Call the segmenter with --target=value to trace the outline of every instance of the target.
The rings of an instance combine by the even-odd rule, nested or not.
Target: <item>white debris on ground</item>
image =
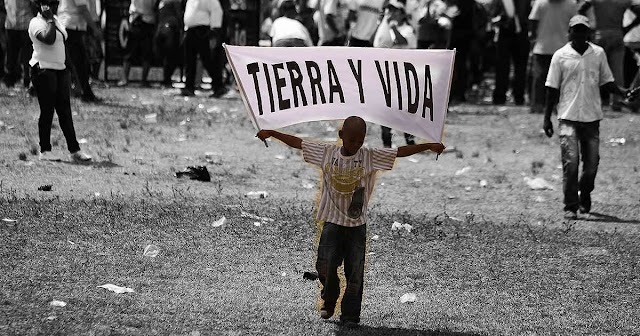
[[[131,288],[118,286],[113,284],[108,283],[100,286],[96,286],[99,288],[103,288],[108,290],[119,294],[126,293],[131,293],[135,291]]]
[[[53,300],[48,304],[55,307],[64,307],[68,304],[66,302],[57,300]]]
[[[417,295],[413,293],[406,293],[400,297],[400,302],[403,303],[408,303],[415,302],[417,298]]]
[[[214,227],[218,227],[223,225],[226,221],[226,217],[224,216],[221,217],[221,218],[213,222],[212,225]]]
[[[467,166],[455,172],[455,176],[458,176],[466,173],[471,170],[471,167],[469,166]]]
[[[555,187],[550,183],[544,179],[540,177],[534,178],[530,178],[525,176],[524,179],[525,183],[533,190],[545,190],[543,189],[555,190]]]
[[[405,224],[395,221],[394,221],[391,228],[393,231],[397,230],[406,229],[410,233],[413,228],[413,226],[409,224],[403,223]]]
[[[160,249],[158,246],[151,244],[145,247],[143,254],[143,256],[148,257],[154,258],[159,254],[160,250]]]

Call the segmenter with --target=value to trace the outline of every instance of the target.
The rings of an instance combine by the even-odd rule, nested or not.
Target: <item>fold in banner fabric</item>
[[[413,50],[343,47],[307,47],[301,48],[251,47],[224,45],[246,107],[256,129],[276,129],[295,124],[312,121],[344,119],[352,115],[357,115],[370,122],[386,126],[415,135],[430,142],[441,142],[448,105],[455,50]]]

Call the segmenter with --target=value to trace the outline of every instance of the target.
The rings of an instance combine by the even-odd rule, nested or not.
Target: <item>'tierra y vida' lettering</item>
[[[247,64],[247,72],[252,77],[257,99],[259,115],[263,115],[267,108],[264,100],[268,101],[268,110],[272,112],[281,111],[296,107],[322,104],[345,103],[345,94],[333,61],[327,60],[325,65],[312,61],[297,62],[293,61],[271,64],[254,62]],[[380,83],[381,91],[385,98],[385,102],[387,107],[414,114],[418,112],[420,99],[422,96],[422,118],[426,118],[428,107],[429,111],[429,119],[433,121],[433,96],[430,68],[429,64],[424,66],[423,88],[418,78],[418,73],[414,65],[408,62],[386,61],[374,61]],[[362,60],[347,59],[350,71],[358,86],[358,100],[361,104],[365,104],[365,95],[363,79]],[[289,85],[291,97],[285,97],[285,89]],[[261,90],[266,86],[266,93]],[[395,92],[397,99],[392,99]],[[406,98],[406,108],[404,103]]]

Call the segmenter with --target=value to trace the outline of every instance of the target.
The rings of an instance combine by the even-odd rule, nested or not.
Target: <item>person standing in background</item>
[[[319,7],[316,13],[316,20],[319,32],[319,40],[318,45],[325,46],[343,46],[345,42],[345,35],[343,22],[340,10],[340,0],[319,0]]]
[[[28,34],[29,23],[34,16],[33,8],[29,0],[5,0],[6,13],[5,26],[7,41],[6,68],[6,73],[4,80],[7,87],[13,87],[22,75],[23,87],[28,88],[30,84],[30,68],[28,63],[32,53],[32,43]]]
[[[53,117],[55,111],[57,113],[61,129],[66,140],[71,160],[75,162],[84,162],[91,161],[91,157],[80,150],[73,123],[70,102],[70,73],[66,67],[66,60],[65,43],[68,39],[68,35],[64,27],[58,20],[56,14],[59,2],[55,0],[37,0],[38,14],[30,22],[28,30],[29,37],[33,44],[33,53],[29,62],[33,72],[33,81],[40,108],[40,115],[38,123],[40,146],[39,160],[54,161],[60,161],[52,153],[52,147],[50,141],[50,136]]]
[[[175,70],[182,61],[182,53],[181,43],[184,27],[183,21],[185,0],[160,0],[158,12],[158,26],[155,37],[156,47],[162,60],[163,68],[163,78],[162,85],[168,88],[172,87],[172,76]]]
[[[631,9],[636,15],[640,15],[640,9],[637,4],[635,6],[632,0],[585,0],[578,10],[579,14],[588,16],[589,9],[593,8],[594,28],[594,37],[593,41],[604,49],[606,54],[608,63],[613,75],[616,85],[622,86],[624,82],[624,44],[623,39],[624,35],[622,22],[624,13],[627,9]],[[608,106],[610,102],[612,110],[617,111],[621,111],[621,105],[619,96],[615,96],[610,100],[609,93],[605,91],[601,91],[603,106]]]
[[[123,60],[123,78],[116,84],[119,86],[127,86],[131,67],[131,60],[136,57],[142,62],[142,74],[141,87],[150,87],[148,80],[148,75],[153,57],[153,39],[157,15],[158,4],[158,0],[134,0],[130,2],[129,13],[130,32],[127,44],[127,51]]]
[[[352,0],[349,4],[349,14],[347,20],[351,27],[349,37],[348,45],[352,47],[372,47],[373,45],[372,41],[377,29],[379,19],[384,9],[385,0]]]
[[[471,47],[476,35],[474,29],[473,20],[475,8],[475,0],[456,0],[449,3],[456,6],[458,10],[458,14],[453,19],[449,49],[456,49],[456,53],[453,77],[451,88],[451,101],[455,103],[466,102],[467,100],[466,94],[470,84],[470,72],[469,59]]]
[[[280,0],[278,3],[278,7],[281,16],[274,20],[270,32],[272,46],[277,47],[298,47],[313,46],[310,34],[304,25],[296,19],[297,15],[296,5],[293,0]]]
[[[545,83],[548,73],[551,60],[553,53],[565,45],[568,41],[567,35],[558,32],[568,31],[569,20],[577,13],[578,6],[575,0],[535,0],[531,12],[529,16],[530,28],[529,32],[530,40],[533,44],[533,86],[530,99],[531,113],[544,113],[544,108],[546,100],[546,92]]]
[[[6,16],[6,10],[4,0],[0,0],[0,80],[2,80],[5,74],[5,70],[4,68],[5,62],[6,40],[5,24]]]
[[[196,62],[199,54],[202,63],[212,80],[212,84],[214,91],[212,97],[219,97],[227,92],[222,81],[222,73],[219,67],[220,64],[214,63],[212,51],[219,43],[222,38],[223,33],[221,30],[223,18],[223,8],[218,0],[187,0],[184,15],[185,36],[184,40],[186,75],[186,80],[185,87],[181,91],[182,96],[195,96]]]
[[[87,2],[93,0],[61,0],[59,8],[59,19],[66,29],[68,36],[66,43],[67,52],[70,59],[70,63],[73,67],[77,76],[82,92],[81,99],[86,102],[97,102],[102,101],[94,93],[89,82],[89,64],[87,58],[87,54],[84,43],[83,38],[86,33],[89,26],[95,38],[102,41],[102,32],[100,28],[94,21]]]
[[[458,15],[458,10],[456,6],[450,5],[442,0],[422,0],[417,12],[418,19],[417,26],[417,49],[445,49],[449,47],[451,37],[452,21],[454,17]]]

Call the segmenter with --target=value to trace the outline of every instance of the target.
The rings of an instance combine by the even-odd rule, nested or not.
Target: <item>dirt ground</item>
[[[232,93],[225,99],[217,100],[207,97],[204,92],[190,99],[178,96],[176,90],[134,88],[98,89],[99,95],[105,98],[105,104],[95,105],[73,101],[74,120],[81,147],[96,158],[92,165],[74,165],[67,162],[37,162],[37,101],[21,92],[2,92],[0,107],[0,157],[2,189],[20,195],[41,195],[38,186],[49,184],[53,186],[53,194],[62,197],[87,198],[116,195],[187,192],[199,195],[218,195],[241,196],[251,191],[267,191],[271,197],[296,202],[313,202],[317,189],[318,171],[303,162],[300,154],[275,141],[267,148],[259,141],[237,94]],[[424,154],[398,159],[394,170],[380,175],[371,206],[390,211],[416,211],[462,217],[469,215],[480,216],[495,222],[518,221],[535,225],[567,225],[562,219],[562,186],[558,137],[548,139],[541,130],[542,116],[529,114],[526,107],[463,104],[451,107],[447,117],[444,139],[448,151],[436,160],[434,155]],[[606,111],[601,127],[601,159],[593,199],[593,214],[573,223],[579,229],[637,231],[640,223],[640,174],[639,115]],[[322,141],[336,141],[340,121],[325,121],[292,126],[283,130],[304,138]],[[174,177],[174,172],[196,165],[206,165],[211,174],[212,183],[199,183]],[[54,150],[67,161],[65,143],[55,119],[52,134]],[[369,123],[366,146],[381,146],[380,127]],[[553,189],[531,190],[524,179],[543,178]],[[394,146],[405,145],[401,133],[395,132]]]

